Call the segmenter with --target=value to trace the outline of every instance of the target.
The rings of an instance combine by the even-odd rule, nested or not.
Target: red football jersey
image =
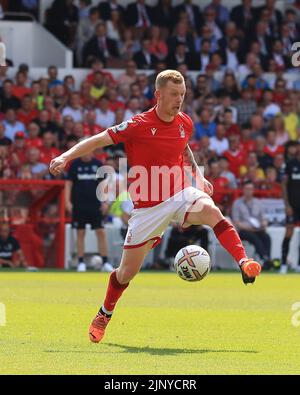
[[[134,203],[135,208],[150,207],[157,205],[181,190],[187,185],[187,181],[184,177],[184,161],[183,154],[189,139],[193,131],[193,123],[189,116],[181,112],[175,116],[172,122],[165,122],[158,117],[155,107],[148,111],[132,117],[130,120],[108,129],[109,134],[115,144],[123,142],[125,147],[130,168],[128,179],[131,184],[129,190],[132,199]],[[171,168],[175,169],[174,173],[170,172]]]

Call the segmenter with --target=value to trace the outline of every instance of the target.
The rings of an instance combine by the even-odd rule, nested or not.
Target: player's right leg
[[[213,228],[214,232],[220,243],[235,260],[238,264],[242,272],[243,281],[245,284],[254,282],[256,276],[258,276],[261,270],[261,265],[252,259],[247,257],[245,250],[237,231],[231,223],[226,219],[210,197],[204,195],[201,197],[193,204],[192,209],[185,217],[185,222],[182,226],[191,225],[207,225]]]
[[[105,330],[111,318],[117,302],[126,288],[128,287],[129,283],[139,271],[147,254],[153,246],[154,241],[152,239],[142,246],[128,249],[124,249],[119,268],[111,273],[105,299],[97,315],[92,322],[89,329],[89,337],[92,342],[97,343],[101,341],[105,333]]]

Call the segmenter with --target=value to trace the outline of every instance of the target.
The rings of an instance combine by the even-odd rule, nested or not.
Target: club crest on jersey
[[[154,136],[157,130],[157,128],[151,128],[152,135]]]
[[[183,124],[180,124],[179,127],[180,136],[181,138],[185,138],[185,132]]]

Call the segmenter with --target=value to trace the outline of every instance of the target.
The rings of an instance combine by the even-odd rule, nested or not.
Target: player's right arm
[[[51,161],[49,169],[51,173],[55,176],[60,175],[69,161],[73,160],[93,151],[98,148],[103,147],[110,145],[114,143],[107,130],[94,136],[88,138],[80,142],[66,152],[55,158]]]

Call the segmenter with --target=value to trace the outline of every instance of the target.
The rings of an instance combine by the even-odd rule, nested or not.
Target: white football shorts
[[[188,187],[161,203],[152,207],[136,209],[132,211],[130,219],[128,223],[128,229],[124,245],[124,249],[137,248],[147,243],[148,241],[153,240],[153,248],[160,242],[164,233],[171,221],[174,221],[183,225],[186,220],[187,214],[195,202],[200,198],[209,198],[209,196],[204,192],[193,187]]]

